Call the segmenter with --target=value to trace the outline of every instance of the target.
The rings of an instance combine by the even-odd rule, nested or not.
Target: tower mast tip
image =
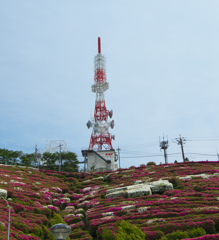
[[[98,38],[98,52],[100,55],[101,51],[101,40],[99,36]]]

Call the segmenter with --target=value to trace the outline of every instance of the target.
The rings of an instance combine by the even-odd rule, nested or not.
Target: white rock
[[[0,189],[0,199],[7,199],[7,190],[3,189]]]
[[[200,177],[201,177],[205,179],[212,177],[214,175],[208,174],[202,173],[204,174],[192,175],[188,175],[184,177],[182,177],[176,176],[180,179],[185,180],[189,180],[193,178]]]
[[[114,216],[113,212],[105,212],[107,213],[102,213],[103,218],[104,217],[109,216]]]
[[[128,210],[135,209],[135,205],[129,205],[125,206],[122,206],[122,210]]]
[[[85,192],[90,191],[92,188],[91,187],[87,187],[82,190]]]
[[[151,208],[149,207],[141,207],[136,210],[140,213],[144,213],[143,212],[147,211],[147,209]]]
[[[153,218],[155,219],[151,219],[146,222],[146,223],[150,224],[154,222],[165,221],[165,219],[161,218]]]
[[[1,181],[0,183],[3,184],[7,185],[7,182]]]
[[[139,185],[135,185],[129,186],[126,192],[127,192],[128,198],[140,197],[141,196],[150,195],[152,194],[150,186],[143,184],[137,184]]]
[[[106,194],[108,194],[119,191],[127,190],[127,186],[125,187],[121,187],[107,190]]]
[[[127,196],[128,198],[132,198],[141,196],[150,195],[153,193],[157,193],[162,192],[173,189],[173,184],[171,183],[167,180],[160,180],[158,181],[149,182],[142,184],[137,184],[123,187],[112,189],[107,190],[106,195],[105,197],[108,198],[123,197]]]
[[[24,191],[22,188],[18,187],[14,187],[15,190]]]
[[[137,180],[134,184],[134,185],[139,184],[144,182],[141,180]]]
[[[157,193],[166,191],[171,190],[173,190],[173,184],[171,183],[167,180],[158,180],[160,181],[156,181],[150,182],[148,183],[151,189],[152,193]]]
[[[126,191],[124,190],[120,190],[122,191],[116,191],[108,194],[107,193],[105,197],[106,199],[120,197],[125,197],[126,195]]]

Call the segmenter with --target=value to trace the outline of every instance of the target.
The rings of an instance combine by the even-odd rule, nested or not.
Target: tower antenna
[[[101,40],[99,36],[98,38],[98,52],[100,55],[101,51]]]
[[[164,150],[164,155],[165,163],[168,164],[167,149],[169,147],[168,140],[166,142],[164,139],[164,135],[163,137],[163,141],[160,141],[160,148]],[[160,137],[159,138],[160,140]]]
[[[108,150],[113,149],[111,141],[113,139],[115,139],[115,135],[111,135],[108,131],[109,127],[114,128],[114,120],[108,122],[108,117],[112,117],[114,111],[108,111],[105,103],[104,92],[109,89],[109,85],[106,78],[105,57],[101,53],[101,40],[98,36],[98,53],[94,59],[94,84],[91,86],[92,92],[96,93],[95,107],[94,114],[94,118],[90,120],[86,124],[88,128],[92,127],[92,132],[89,146],[88,150],[97,150],[95,151]]]

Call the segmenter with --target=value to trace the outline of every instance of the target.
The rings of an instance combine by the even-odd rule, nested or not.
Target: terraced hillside
[[[71,225],[72,231],[68,239],[103,239],[103,234],[107,230],[112,233],[111,238],[115,238],[117,234],[117,223],[121,220],[127,221],[141,229],[145,234],[145,239],[169,239],[170,233],[178,231],[187,232],[191,229],[198,228],[204,229],[204,236],[195,239],[219,239],[219,162],[190,162],[165,165],[133,167],[126,169],[122,169],[112,172],[74,173],[60,173],[52,171],[40,171],[33,169],[8,166],[1,165],[0,172],[0,240],[7,240],[7,223],[8,219],[7,202],[13,207],[11,218],[11,230],[10,239],[30,240],[53,239],[48,229],[53,225],[60,222]]]

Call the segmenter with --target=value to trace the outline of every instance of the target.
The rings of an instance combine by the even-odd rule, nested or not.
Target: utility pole
[[[59,172],[61,172],[61,150],[62,144],[61,144],[58,146],[60,149],[59,162]]]
[[[184,154],[183,143],[184,145],[187,140],[184,138],[180,136],[182,135],[179,135],[179,138],[175,138],[175,141],[172,141],[178,144],[179,145],[181,145],[182,154],[183,162],[185,162],[185,158]]]
[[[118,152],[119,165],[119,169],[121,167],[120,164],[120,150],[121,150],[118,146],[118,150],[117,148]]]

